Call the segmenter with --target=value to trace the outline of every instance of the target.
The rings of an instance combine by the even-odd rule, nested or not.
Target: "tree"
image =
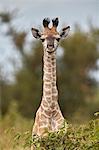
[[[2,70],[0,65],[0,116],[0,117],[4,116],[7,112],[9,107],[9,105],[12,99],[12,90],[13,88],[12,89],[13,85],[9,84],[4,77],[2,71],[1,70]]]
[[[71,115],[71,118],[73,114],[79,107],[83,107],[84,108],[86,104],[86,100],[90,98],[90,101],[93,100],[93,95],[95,94],[95,90],[94,89],[96,85],[96,80],[93,78],[92,77],[89,72],[94,70],[97,69],[96,64],[96,63],[99,58],[99,53],[97,49],[97,45],[93,37],[89,36],[90,32],[89,33],[83,32],[80,30],[76,28],[75,32],[71,35],[71,37],[63,41],[62,41],[61,45],[63,49],[64,53],[60,61],[60,74],[58,78],[59,78],[59,86],[60,92],[61,106],[64,111],[65,109],[65,114],[70,117]]]
[[[14,98],[18,101],[19,111],[25,116],[29,117],[33,117],[35,112],[36,111],[41,99],[42,89],[42,63],[41,65],[42,59],[42,47],[40,43],[37,43],[29,55],[27,55],[25,63],[24,63],[22,68],[16,75],[16,81],[15,87]]]

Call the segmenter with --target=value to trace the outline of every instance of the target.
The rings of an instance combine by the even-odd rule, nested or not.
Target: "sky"
[[[71,27],[71,32],[73,31],[74,25],[75,23],[80,24],[83,29],[86,30],[88,29],[88,21],[91,20],[94,25],[98,27],[99,27],[99,0],[0,0],[0,10],[2,11],[6,10],[10,11],[13,10],[17,12],[17,16],[14,19],[12,23],[17,29],[17,30],[22,31],[20,30],[28,31],[29,35],[28,36],[28,41],[31,41],[32,39],[31,31],[30,30],[32,26],[37,27],[41,26],[42,20],[43,18],[48,17],[52,18],[57,17],[59,17],[60,22],[59,26],[59,30],[64,24],[72,26]],[[3,68],[2,70],[3,74],[7,74],[8,78],[10,78],[12,73],[13,73],[13,67],[11,64],[11,62],[12,58],[17,61],[19,57],[17,53],[17,56],[14,50],[13,52],[13,45],[9,39],[3,35],[3,32],[7,30],[6,28],[8,27],[4,26],[2,27],[4,28],[0,27],[0,64],[3,64]],[[99,81],[99,72],[97,72],[97,76],[95,73]],[[20,64],[20,61],[19,63],[16,64]]]

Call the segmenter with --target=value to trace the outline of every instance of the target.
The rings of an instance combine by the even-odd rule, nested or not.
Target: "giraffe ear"
[[[40,39],[41,35],[41,34],[38,29],[32,28],[31,29],[33,37],[37,38],[35,39]]]
[[[68,34],[70,30],[70,26],[66,26],[68,27],[63,28],[60,33],[60,37],[63,38],[65,38]]]

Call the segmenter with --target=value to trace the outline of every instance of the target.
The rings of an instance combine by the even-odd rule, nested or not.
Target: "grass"
[[[33,141],[31,138],[32,120],[24,119],[26,118],[21,117],[17,111],[16,112],[11,109],[8,114],[4,118],[0,120],[0,150],[30,150],[30,146],[32,142],[35,145],[36,149],[37,150],[99,150],[99,119],[92,120],[86,124],[84,125],[77,125],[75,126],[69,123],[67,128],[67,124],[64,124],[63,128],[62,128],[57,132],[52,133],[48,133],[48,136],[44,138],[40,138],[34,135],[33,137]],[[94,115],[99,115],[98,113]]]

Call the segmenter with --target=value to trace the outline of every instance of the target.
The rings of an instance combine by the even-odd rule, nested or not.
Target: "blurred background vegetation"
[[[57,82],[59,93],[59,101],[63,114],[68,121],[76,123],[82,123],[87,121],[93,118],[93,114],[98,111],[99,107],[99,84],[97,80],[92,74],[99,69],[98,60],[99,62],[99,28],[95,27],[90,22],[88,31],[83,31],[80,25],[75,24],[75,29],[69,36],[66,40],[61,41],[59,49],[61,49],[57,56]],[[4,119],[9,113],[10,108],[14,113],[13,104],[17,104],[17,113],[19,113],[21,117],[30,119],[30,120],[34,118],[36,110],[39,106],[41,100],[42,90],[42,64],[43,50],[42,45],[40,41],[34,41],[30,44],[28,48],[25,47],[27,40],[28,33],[25,31],[17,31],[17,28],[14,27],[12,23],[13,18],[13,14],[8,12],[0,12],[0,26],[7,25],[8,29],[6,33],[4,33],[6,37],[10,38],[14,45],[13,50],[17,50],[21,64],[21,67],[17,69],[14,65],[14,60],[11,62],[14,67],[14,81],[12,82],[7,80],[4,76],[2,70],[2,64],[0,64],[0,103],[1,119]]]

